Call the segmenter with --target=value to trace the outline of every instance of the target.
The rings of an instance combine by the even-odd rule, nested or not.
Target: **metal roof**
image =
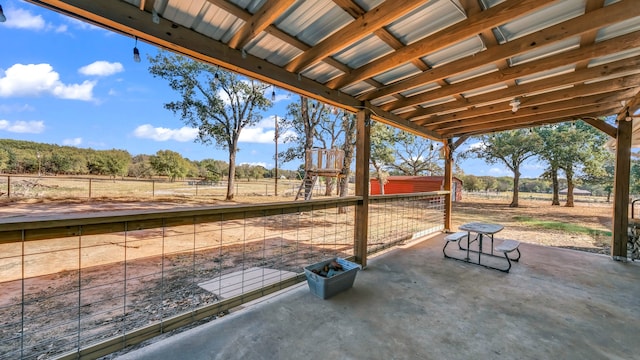
[[[368,108],[376,119],[434,139],[442,139],[571,120],[581,118],[611,135],[615,129],[595,118],[609,114],[623,119],[627,111],[634,113],[640,106],[640,8],[636,0],[259,0],[28,0],[34,3],[192,57],[352,111]],[[521,107],[514,113],[509,105],[516,98]]]

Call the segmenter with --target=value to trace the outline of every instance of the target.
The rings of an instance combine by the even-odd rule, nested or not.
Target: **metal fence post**
[[[9,199],[11,196],[10,190],[11,188],[10,181],[11,177],[9,176],[7,176],[7,195]]]

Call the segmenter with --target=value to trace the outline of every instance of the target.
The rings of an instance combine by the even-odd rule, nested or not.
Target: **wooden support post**
[[[616,157],[614,188],[613,225],[611,253],[613,260],[626,261],[627,257],[629,202],[630,155],[631,151],[632,121],[619,120],[617,132]]]
[[[452,207],[452,202],[455,195],[452,191],[452,182],[453,178],[452,174],[453,152],[451,139],[447,139],[443,142],[444,144],[443,149],[443,153],[445,161],[444,172],[444,190],[450,192],[449,196],[445,196],[444,211],[444,228],[445,232],[449,232],[451,229]]]
[[[356,196],[362,197],[362,200],[357,203],[355,217],[355,228],[354,249],[356,262],[366,268],[367,258],[368,228],[369,192],[369,172],[370,150],[370,125],[371,119],[369,110],[362,110],[357,113],[356,163],[356,181],[355,188]]]

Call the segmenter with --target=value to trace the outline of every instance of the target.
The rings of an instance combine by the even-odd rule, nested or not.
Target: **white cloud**
[[[124,68],[122,64],[118,62],[111,63],[106,61],[95,61],[93,63],[80,68],[78,71],[82,74],[90,76],[107,76],[115,74],[124,71]]]
[[[501,168],[493,167],[489,169],[488,173],[495,176],[500,176],[513,175],[513,173],[509,170],[505,168]]]
[[[35,134],[42,133],[45,127],[43,121],[16,121],[12,122],[7,120],[0,120],[0,130],[16,133],[31,133]]]
[[[183,127],[179,129],[171,129],[159,127],[154,127],[148,123],[137,127],[133,133],[135,137],[155,140],[156,141],[164,141],[173,140],[181,142],[185,142],[194,140],[197,137],[198,129],[186,127]]]
[[[48,93],[54,96],[64,99],[68,99],[89,101],[93,99],[92,91],[96,84],[96,81],[85,81],[81,84],[65,84],[60,81],[58,73],[54,71],[51,65],[47,64],[15,64],[5,71],[4,77],[0,77],[0,97],[25,96],[36,96]]]
[[[76,146],[82,144],[82,138],[80,137],[75,137],[77,138],[64,139],[63,141],[63,145]]]
[[[482,148],[484,146],[482,142],[476,142],[468,145],[467,149],[473,149]]]
[[[243,162],[239,164],[241,165],[245,165],[244,164],[251,166],[261,166],[267,168],[267,163],[263,162]]]
[[[275,139],[275,121],[274,116],[270,116],[263,119],[253,126],[244,128],[240,135],[239,142],[254,143],[274,143]],[[296,135],[291,131],[281,132],[279,134],[279,144],[287,137]]]
[[[8,7],[10,8],[3,9],[7,19],[5,23],[4,23],[6,27],[12,28],[34,30],[42,30],[46,28],[46,24],[43,18],[39,15],[34,15],[29,11],[22,9]]]
[[[12,105],[4,104],[0,104],[0,113],[11,113],[20,112],[33,111],[35,110],[32,105],[24,104],[16,104]]]

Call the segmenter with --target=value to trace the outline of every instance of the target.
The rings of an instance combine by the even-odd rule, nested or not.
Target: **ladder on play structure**
[[[314,188],[317,182],[318,176],[314,173],[309,171],[305,171],[305,176],[300,186],[296,196],[295,201],[304,196],[304,200],[311,200]]]

